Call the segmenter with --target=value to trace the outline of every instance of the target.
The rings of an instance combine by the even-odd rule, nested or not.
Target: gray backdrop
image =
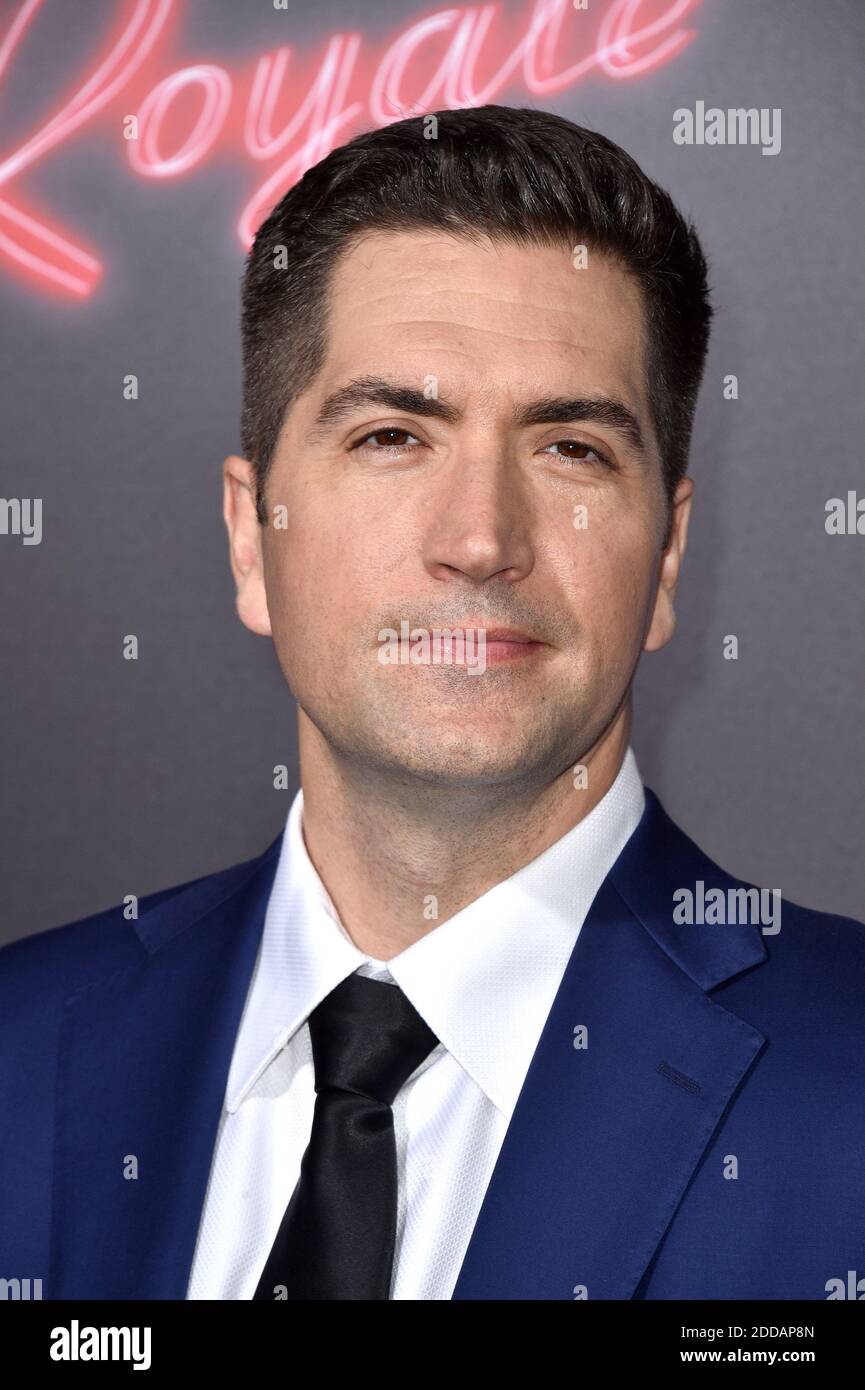
[[[234,229],[240,209],[271,168],[222,143],[187,178],[150,181],[131,171],[117,133],[124,97],[2,190],[96,249],[106,265],[102,282],[84,299],[48,293],[0,260],[4,352],[2,496],[43,498],[42,544],[2,534],[2,935],[10,940],[229,865],[259,852],[280,829],[291,795],[271,787],[276,762],[296,770],[294,706],[267,641],[250,635],[236,619],[221,516],[221,459],[239,448],[240,360],[238,312],[242,251]],[[865,318],[862,175],[864,6],[856,0],[702,0],[686,21],[697,37],[666,65],[628,82],[593,74],[549,98],[534,98],[518,82],[495,96],[502,104],[543,106],[602,131],[629,150],[697,221],[711,265],[717,316],[690,469],[698,487],[672,647],[643,659],[637,686],[634,743],[643,777],[686,831],[730,871],[811,906],[865,918],[863,677],[865,536],[825,534],[825,500],[865,486],[861,326]],[[199,60],[249,72],[257,56],[287,42],[312,72],[332,31],[361,32],[372,53],[431,7],[408,0],[321,0],[278,15],[269,0],[176,0],[172,32],[153,57],[153,80]],[[69,93],[127,5],[47,0],[0,85],[1,157],[16,147]],[[754,146],[676,146],[672,111],[701,100],[708,106],[782,108],[782,149],[771,158]],[[125,403],[120,378],[139,375],[141,399]],[[123,634],[139,635],[140,660],[121,659]],[[594,34],[608,0],[592,0],[584,22]],[[739,635],[739,661],[722,659],[722,638]],[[722,377],[738,375],[739,400],[723,400]],[[528,20],[525,0],[504,0],[505,15]],[[4,34],[20,6],[0,6]],[[592,45],[562,44],[566,60]]]

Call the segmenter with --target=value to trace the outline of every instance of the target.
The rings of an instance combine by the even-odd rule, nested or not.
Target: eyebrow
[[[352,380],[328,395],[320,406],[307,437],[309,443],[320,439],[360,406],[376,405],[389,409],[442,420],[454,425],[462,419],[462,412],[444,399],[427,397],[422,390],[377,376],[364,376]],[[637,416],[620,400],[605,396],[554,396],[539,398],[514,408],[511,422],[518,427],[549,424],[564,424],[580,421],[597,423],[619,434],[634,452],[645,457],[647,448]]]

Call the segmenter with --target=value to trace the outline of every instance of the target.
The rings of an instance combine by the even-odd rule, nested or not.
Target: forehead
[[[475,241],[434,231],[367,233],[340,256],[331,277],[327,309],[328,351],[316,386],[324,392],[361,369],[399,369],[422,378],[431,373],[490,398],[533,388],[614,391],[640,413],[647,411],[645,372],[645,311],[642,291],[635,277],[612,258],[589,247],[587,268],[575,268],[571,246],[517,246],[501,241]]]

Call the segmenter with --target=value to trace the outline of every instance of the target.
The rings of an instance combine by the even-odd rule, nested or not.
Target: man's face
[[[588,268],[575,268],[568,248],[523,248],[420,232],[368,234],[341,258],[332,277],[327,326],[329,349],[321,373],[287,413],[265,491],[270,525],[253,538],[248,464],[229,459],[243,499],[229,505],[240,616],[255,631],[272,633],[282,670],[305,715],[333,747],[363,764],[450,786],[543,782],[582,758],[621,712],[641,649],[662,646],[673,632],[672,599],[685,532],[691,483],[685,483],[666,557],[660,549],[666,515],[661,465],[646,393],[646,340],[642,294],[635,280],[610,260],[589,251]],[[382,663],[380,632],[452,628],[486,630],[486,670],[473,672],[468,664]],[[332,403],[333,394],[370,377],[391,388],[368,386],[372,397]],[[513,628],[532,642],[495,642],[493,632]]]

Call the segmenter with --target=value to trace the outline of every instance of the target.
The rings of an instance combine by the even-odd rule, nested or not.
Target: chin
[[[549,766],[556,760],[552,751],[534,743],[530,746],[526,743],[525,729],[491,730],[487,726],[483,731],[466,728],[432,729],[428,725],[417,730],[414,738],[407,730],[405,738],[395,742],[391,736],[380,750],[391,767],[402,769],[408,776],[454,788],[524,782],[533,772]],[[510,732],[511,738],[502,737],[505,732]]]

